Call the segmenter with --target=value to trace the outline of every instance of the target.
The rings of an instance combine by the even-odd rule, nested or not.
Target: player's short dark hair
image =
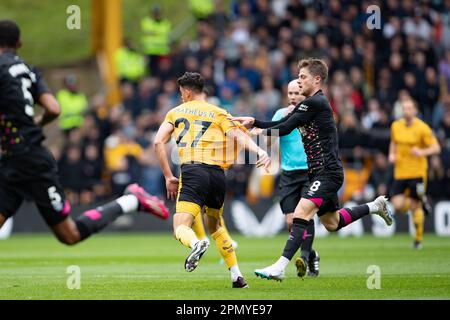
[[[306,68],[312,76],[319,76],[321,77],[321,81],[323,84],[326,80],[328,76],[328,67],[324,61],[325,60],[314,58],[306,58],[308,59],[303,59],[299,62],[298,66],[301,70],[301,68]]]
[[[18,44],[20,40],[20,29],[16,22],[15,22],[11,20],[0,20],[0,47],[15,48]]]
[[[198,73],[192,72],[185,72],[184,75],[177,79],[177,82],[179,86],[184,88],[188,88],[197,93],[202,93],[205,87],[205,81],[202,75]]]

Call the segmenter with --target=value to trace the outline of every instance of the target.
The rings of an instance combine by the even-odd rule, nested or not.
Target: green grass
[[[18,53],[29,63],[40,66],[54,66],[71,62],[88,57],[91,53],[90,44],[90,33],[91,29],[90,24],[91,17],[90,0],[60,0],[56,1],[48,0],[35,1],[25,0],[2,0],[0,3],[0,19],[12,19],[16,21],[21,28],[21,34],[23,46]],[[66,19],[70,16],[66,13],[66,9],[70,4],[75,4],[79,6],[81,10],[81,30],[68,30],[66,26]]]
[[[60,0],[56,1],[50,0],[31,1],[27,0],[1,0],[0,5],[0,19],[12,19],[18,22],[21,27],[23,47],[20,52],[24,59],[31,64],[42,66],[55,66],[75,62],[81,59],[85,59],[91,55],[91,0]],[[139,46],[140,24],[140,19],[149,12],[151,2],[144,0],[123,0],[123,15],[124,35],[131,38],[135,44]],[[165,0],[162,6],[166,11],[170,20],[175,24],[187,13],[187,1]],[[81,11],[81,30],[70,30],[66,28],[66,21],[69,16],[66,12],[66,8],[73,3],[79,6]]]
[[[220,257],[213,244],[194,272],[186,273],[182,267],[188,251],[168,234],[106,234],[97,236],[73,247],[66,247],[60,244],[50,235],[15,235],[11,238],[0,242],[0,299],[219,299],[450,299],[450,239],[426,235],[425,248],[419,252],[410,249],[411,239],[405,235],[386,239],[370,237],[358,238],[339,238],[335,236],[317,239],[316,246],[321,255],[320,276],[303,280],[297,279],[293,263],[287,268],[287,277],[283,283],[256,278],[252,273],[255,268],[263,267],[273,262],[282,250],[286,237],[282,235],[274,238],[252,239],[237,236],[239,264],[251,288],[247,290],[231,289],[229,276],[225,266],[219,263]],[[69,265],[78,265],[81,269],[81,290],[69,290],[66,285],[68,275],[66,271]],[[381,270],[381,290],[367,290],[368,265],[378,265]]]
[[[29,64],[48,67],[77,62],[78,60],[88,58],[91,54],[91,4],[91,0],[41,0],[37,1],[25,0],[0,0],[0,19],[12,19],[18,22],[21,28],[23,46],[19,53]],[[139,0],[122,0],[123,8],[123,18],[124,36],[130,38],[135,45],[139,47],[140,31],[140,19],[149,13],[152,4],[159,3],[174,27],[180,24],[189,14],[188,1],[172,0],[157,1]],[[69,16],[66,12],[66,8],[71,4],[79,5],[81,12],[81,30],[69,30],[66,26],[66,21]],[[191,37],[195,34],[193,26],[184,37]],[[227,4],[231,1],[227,0]]]

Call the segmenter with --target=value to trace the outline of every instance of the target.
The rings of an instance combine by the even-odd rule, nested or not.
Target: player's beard
[[[312,92],[312,86],[306,86],[308,85],[304,86],[306,85],[302,86],[301,96],[302,95],[306,97],[309,97]]]

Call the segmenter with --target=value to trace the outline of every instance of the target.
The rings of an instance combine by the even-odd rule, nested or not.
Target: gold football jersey
[[[238,151],[233,139],[227,139],[226,134],[229,130],[240,127],[236,123],[227,119],[228,113],[223,109],[206,102],[194,100],[182,104],[168,112],[164,121],[174,125],[174,131],[173,136],[176,140],[181,164],[190,163],[201,163],[220,166],[225,169],[232,165]]]
[[[412,147],[425,148],[437,143],[438,143],[430,127],[426,123],[419,119],[415,118],[412,125],[408,127],[404,119],[400,119],[394,122],[391,127],[391,140],[397,145],[396,157],[396,161],[394,169],[394,175],[395,179],[399,179],[426,178],[427,174],[427,157],[417,157],[411,153]]]

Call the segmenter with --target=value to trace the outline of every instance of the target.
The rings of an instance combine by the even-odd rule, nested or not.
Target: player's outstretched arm
[[[39,104],[43,107],[45,111],[41,118],[40,119],[36,119],[37,124],[42,127],[53,121],[59,116],[61,112],[61,108],[58,102],[54,96],[53,94],[47,92],[42,94],[39,97]]]
[[[290,115],[289,113],[289,115],[277,121],[264,121],[258,120],[252,117],[228,117],[229,120],[238,122],[242,125],[246,127],[247,129],[251,129],[252,127],[263,128],[261,129],[267,128],[271,128],[269,127],[275,126],[285,121]]]
[[[299,109],[296,106],[293,110],[284,117],[279,120],[275,121],[267,121],[255,120],[254,122],[254,126],[260,128],[265,129],[274,127],[282,124],[289,120],[293,115],[298,114],[295,112]]]
[[[165,146],[167,142],[169,142],[171,136],[174,130],[172,123],[164,122],[160,127],[155,138],[154,147],[155,145],[155,152],[163,172],[164,176],[166,180],[167,198],[173,200],[176,198],[178,190],[178,180],[173,174],[171,170]]]
[[[294,110],[283,118],[277,121],[264,121],[258,120],[252,117],[228,117],[228,119],[232,121],[236,121],[240,123],[248,129],[255,127],[263,129],[270,128],[281,124],[286,121],[294,114],[297,109],[297,106]]]
[[[288,115],[290,116],[287,119],[286,117],[282,119],[283,121],[274,126],[273,126],[262,131],[262,134],[269,136],[274,135],[274,131],[277,130],[278,137],[284,136],[289,134],[295,129],[308,123],[313,117],[313,112],[294,112]],[[256,121],[255,124],[256,126]]]

